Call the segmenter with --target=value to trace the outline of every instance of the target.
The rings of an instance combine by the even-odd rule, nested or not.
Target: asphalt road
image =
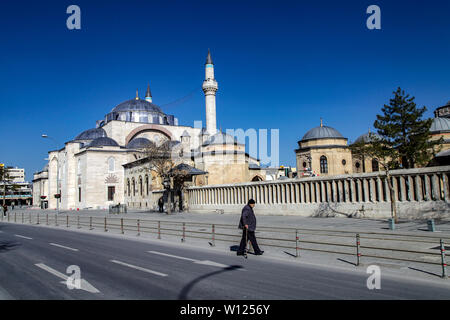
[[[280,261],[263,256],[249,255],[248,259],[236,256],[234,252],[223,252],[191,247],[181,243],[175,245],[154,240],[143,241],[98,234],[91,234],[33,226],[0,223],[0,299],[240,299],[404,299],[450,299],[450,279],[441,284],[382,276],[380,290],[369,290],[366,285],[368,276],[363,269],[351,271]],[[67,268],[72,265],[79,266],[81,273],[81,289],[69,289],[66,284]]]

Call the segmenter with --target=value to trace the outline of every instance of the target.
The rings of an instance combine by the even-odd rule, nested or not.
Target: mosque
[[[358,173],[368,173],[382,170],[377,159],[361,159],[352,155],[347,139],[336,129],[328,126],[324,126],[321,119],[320,125],[309,130],[298,143],[299,148],[295,150],[296,156],[297,170],[300,176],[305,170],[311,171],[315,174],[323,176],[331,175],[329,176]],[[429,165],[450,165],[450,100],[447,104],[436,109],[434,113],[435,117],[430,128],[431,135],[431,139],[436,140],[442,137],[444,141],[440,151],[430,163]],[[354,142],[361,142],[370,143],[371,135],[370,131],[358,137]]]
[[[140,98],[137,91],[135,98],[121,103],[114,107],[103,119],[96,122],[96,127],[84,131],[65,144],[62,149],[49,152],[49,162],[41,172],[35,173],[33,182],[34,206],[65,209],[88,208],[106,208],[110,205],[120,203],[143,208],[150,207],[149,197],[153,190],[162,189],[161,181],[145,168],[144,150],[149,143],[157,145],[169,143],[172,149],[182,154],[181,161],[188,166],[192,179],[192,185],[220,184],[267,180],[268,170],[260,167],[259,160],[250,156],[245,150],[245,145],[237,142],[236,138],[217,130],[216,121],[216,93],[219,87],[214,74],[214,65],[209,49],[205,64],[205,79],[201,87],[205,96],[206,128],[179,125],[178,120],[175,116],[164,113],[162,109],[154,103],[149,84],[144,99]],[[58,199],[53,196],[59,195]]]
[[[179,162],[187,168],[191,178],[190,185],[195,186],[242,183],[254,181],[274,180],[283,176],[284,170],[280,168],[262,168],[259,160],[246,153],[246,146],[238,142],[236,138],[217,129],[216,120],[216,94],[218,87],[214,72],[214,65],[209,49],[205,64],[205,77],[202,87],[205,97],[205,110],[206,126],[181,126],[175,116],[164,113],[162,109],[154,103],[149,84],[144,99],[140,98],[137,90],[135,98],[123,102],[114,107],[102,120],[98,120],[95,127],[82,132],[64,145],[62,149],[49,151],[49,161],[43,170],[34,174],[33,185],[33,204],[42,208],[80,209],[85,208],[106,208],[119,203],[138,208],[154,208],[155,196],[161,196],[157,191],[162,189],[162,181],[146,168],[145,149],[150,143],[157,145],[168,143],[173,151],[179,155]],[[352,155],[347,138],[334,128],[324,125],[322,119],[320,125],[307,131],[298,143],[299,147],[296,151],[297,177],[301,178],[305,172],[312,172],[320,176],[329,176],[370,172],[381,170],[377,159],[360,159]],[[443,147],[429,165],[450,165],[450,101],[445,105],[436,109],[431,129],[432,139],[444,138]],[[356,141],[370,142],[369,132],[357,137]]]

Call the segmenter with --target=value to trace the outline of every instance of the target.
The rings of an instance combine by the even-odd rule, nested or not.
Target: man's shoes
[[[237,256],[242,256],[245,254],[242,252],[237,252]]]
[[[256,255],[263,255],[264,251],[260,251],[256,253],[254,254]]]

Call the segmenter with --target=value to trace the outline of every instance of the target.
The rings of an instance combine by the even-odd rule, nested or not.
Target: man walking
[[[255,205],[255,201],[253,199],[249,199],[248,204],[242,209],[241,220],[240,218],[239,228],[243,229],[243,233],[239,248],[236,255],[244,255],[248,239],[250,240],[256,255],[262,255],[264,251],[261,251],[257,243],[255,235],[256,223],[256,218],[253,209]]]
[[[3,207],[3,214],[6,218],[7,215],[7,212],[8,208],[6,204],[4,204]]]

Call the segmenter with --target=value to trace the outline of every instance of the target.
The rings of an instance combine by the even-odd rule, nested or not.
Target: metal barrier
[[[442,278],[447,278],[444,240],[450,241],[450,236],[440,238],[421,235],[375,232],[356,233],[351,231],[298,228],[270,227],[260,226],[258,230],[258,239],[261,246],[288,249],[294,251],[296,255],[283,251],[299,259],[300,255],[300,244],[302,251],[307,251],[347,255],[354,256],[356,261],[354,266],[360,266],[362,258],[386,259],[397,261],[413,262],[441,266],[442,272]],[[208,240],[211,246],[215,246],[216,241],[235,243],[240,240],[241,234],[235,225],[219,224],[212,224],[197,222],[182,222],[125,218],[95,217],[72,216],[66,215],[66,227],[68,228],[72,225],[76,225],[78,229],[86,228],[90,230],[102,229],[106,232],[110,230],[117,230],[122,234],[129,232],[137,232],[137,236],[144,234],[155,235],[160,240],[163,235],[180,237],[183,243],[188,238]],[[436,245],[439,239],[439,246],[431,249],[440,249],[440,252],[435,252],[405,249],[400,246],[401,242],[408,244],[414,243]],[[370,240],[391,246],[362,244],[361,240]],[[421,255],[422,261],[415,257],[399,256],[400,253],[404,255]],[[55,215],[54,226],[59,226],[57,213]],[[374,250],[384,252],[383,255],[370,253]],[[32,216],[30,212],[28,219],[29,224],[32,224]],[[40,217],[37,213],[36,224],[40,224]],[[46,224],[50,225],[49,217],[46,213]],[[308,239],[308,237],[325,238],[325,240],[321,239]],[[23,212],[22,214],[22,223],[25,223]],[[15,213],[13,221],[17,223]],[[356,238],[356,242],[350,241]]]

